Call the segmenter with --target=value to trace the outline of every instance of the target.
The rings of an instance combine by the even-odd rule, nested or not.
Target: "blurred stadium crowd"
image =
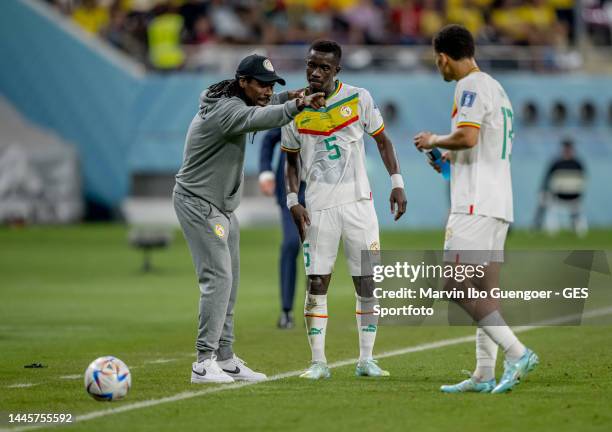
[[[119,48],[156,69],[176,69],[185,64],[186,58],[203,46],[212,46],[220,44],[301,45],[321,37],[329,37],[343,44],[362,45],[410,45],[429,44],[433,34],[446,23],[461,23],[470,29],[481,44],[495,44],[529,46],[567,46],[575,43],[575,0],[261,0],[44,0],[68,15],[87,32],[101,36]],[[585,0],[580,9],[594,44],[610,45],[610,23],[612,19],[612,0]]]

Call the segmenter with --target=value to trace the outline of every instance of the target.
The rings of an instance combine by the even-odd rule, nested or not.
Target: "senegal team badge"
[[[351,116],[352,114],[352,110],[350,106],[346,105],[345,105],[341,107],[340,112],[341,116],[347,118]]]
[[[225,234],[225,231],[224,227],[220,224],[216,224],[215,227],[215,234],[220,238],[224,238]]]

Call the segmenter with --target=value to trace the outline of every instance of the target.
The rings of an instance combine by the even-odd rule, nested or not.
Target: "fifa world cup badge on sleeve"
[[[476,98],[476,93],[474,92],[468,91],[464,91],[461,97],[461,101],[460,106],[463,107],[472,107],[474,102]]]

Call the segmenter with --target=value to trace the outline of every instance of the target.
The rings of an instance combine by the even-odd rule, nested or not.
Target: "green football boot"
[[[519,384],[521,379],[525,377],[529,373],[534,370],[539,363],[539,357],[531,350],[527,348],[525,354],[517,361],[513,363],[506,361],[504,363],[504,373],[499,383],[492,391],[493,394],[504,393],[511,390],[514,386]]]
[[[331,375],[330,370],[326,363],[320,362],[312,362],[311,366],[303,373],[298,377],[302,378],[314,380],[330,378]]]
[[[489,381],[485,381],[481,382],[474,380],[469,371],[463,371],[471,377],[459,383],[452,385],[442,385],[440,388],[441,391],[445,393],[465,393],[469,392],[484,393],[490,393],[496,385],[495,378]]]
[[[376,360],[371,359],[367,360],[358,362],[356,367],[355,374],[357,376],[384,377],[390,376],[389,372],[381,369],[378,365]]]

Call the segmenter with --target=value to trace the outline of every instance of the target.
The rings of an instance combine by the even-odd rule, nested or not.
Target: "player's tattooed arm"
[[[413,139],[414,143],[418,151],[429,150],[435,147],[450,150],[465,150],[474,147],[478,142],[479,129],[472,127],[461,127],[449,135],[437,135],[430,132],[419,132]]]
[[[299,191],[300,181],[300,165],[299,152],[286,152],[285,173],[286,190],[288,206],[298,230],[302,243],[304,240],[307,227],[310,223],[308,212],[297,200],[297,195]]]
[[[390,176],[396,174],[400,174],[400,168],[394,147],[391,141],[383,131],[377,134],[373,137],[376,142],[379,151],[384,164]],[[404,189],[403,187],[396,187],[392,189],[389,200],[390,200],[390,204],[391,212],[395,214],[394,219],[396,221],[406,212],[407,204],[407,200]]]

